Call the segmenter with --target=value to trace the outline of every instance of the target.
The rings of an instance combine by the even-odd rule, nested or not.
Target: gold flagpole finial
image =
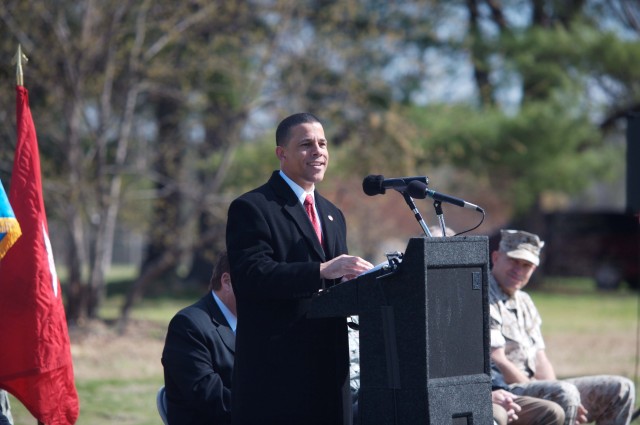
[[[22,51],[20,43],[18,46],[17,52],[14,58],[14,62],[16,63],[16,70],[17,86],[23,86],[24,82],[23,79],[23,71],[22,67],[23,63],[29,62],[27,57]]]

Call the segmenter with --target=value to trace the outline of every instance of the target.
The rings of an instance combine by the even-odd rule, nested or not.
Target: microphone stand
[[[442,202],[438,200],[435,200],[433,204],[440,224],[442,233],[442,237],[448,236],[446,234],[446,227],[445,223],[443,210],[441,206]]]
[[[431,233],[423,219],[413,200],[411,196],[406,193],[406,191],[401,191],[402,194],[407,204],[413,212],[416,219],[419,223],[423,231],[427,237],[432,237]]]

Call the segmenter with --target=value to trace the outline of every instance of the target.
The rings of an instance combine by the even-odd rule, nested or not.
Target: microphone
[[[403,192],[411,182],[417,182],[426,186],[428,183],[428,177],[424,176],[417,176],[385,179],[383,175],[368,175],[363,181],[363,190],[367,195],[372,196],[385,193],[386,189],[394,189]]]
[[[407,186],[407,193],[412,197],[418,199],[425,199],[427,196],[437,201],[445,202],[462,207],[472,209],[484,213],[484,211],[481,207],[458,198],[437,192],[429,189],[427,185],[420,181],[411,181]]]

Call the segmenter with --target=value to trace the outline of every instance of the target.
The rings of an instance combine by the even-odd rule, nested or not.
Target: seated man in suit
[[[232,289],[227,255],[225,251],[218,258],[210,283],[210,292],[198,301],[178,312],[170,322],[162,356],[167,404],[168,423],[172,425],[192,425],[231,424],[231,381],[235,350],[236,307],[235,296]]]

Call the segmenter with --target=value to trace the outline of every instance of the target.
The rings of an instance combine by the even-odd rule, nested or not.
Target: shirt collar
[[[496,300],[507,301],[512,298],[512,297],[505,293],[500,286],[495,278],[492,273],[489,273],[489,287],[490,292]]]
[[[291,188],[294,192],[300,203],[303,204],[308,193],[314,196],[313,189],[311,192],[307,192],[300,186],[292,180],[281,170],[279,172],[280,175]],[[315,203],[315,197],[314,200]]]
[[[235,334],[236,331],[237,319],[235,315],[231,312],[221,299],[214,293],[216,292],[212,290],[211,293],[215,301],[221,310],[230,327]]]

